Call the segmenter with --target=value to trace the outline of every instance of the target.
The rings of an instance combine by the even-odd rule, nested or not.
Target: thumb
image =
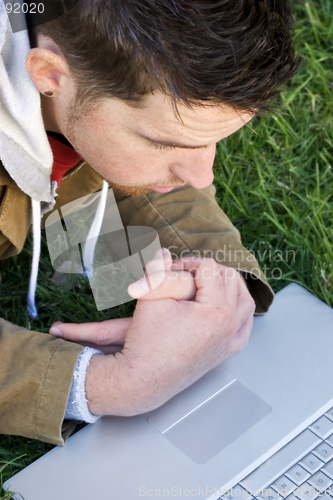
[[[191,300],[195,297],[197,289],[193,275],[187,271],[175,272],[171,271],[173,266],[171,254],[168,249],[162,248],[155,254],[154,258],[146,266],[146,277],[130,285],[127,290],[130,296],[134,298],[139,298],[143,300],[153,300],[171,298],[178,300]]]
[[[160,285],[163,281],[165,277],[165,272],[171,269],[172,265],[172,259],[171,254],[168,249],[164,248],[160,248],[155,254],[153,259],[148,262],[145,267],[145,277],[138,281],[133,283],[129,286],[127,290],[129,295],[134,298],[141,298],[141,296],[146,294]]]
[[[140,280],[131,285],[128,289],[128,293],[134,298],[140,298],[140,300],[154,300],[171,298],[177,300],[192,300],[196,295],[197,289],[193,275],[186,271],[174,272],[169,271],[161,273],[157,272],[149,276],[150,282],[153,286],[151,291],[147,291],[145,280]],[[154,282],[158,284],[154,287]]]
[[[50,328],[49,333],[55,336],[64,338],[64,339],[75,342],[90,342],[98,345],[119,344],[123,344],[125,340],[128,329],[132,320],[131,316],[130,318],[124,318],[108,320],[100,322],[84,323],[79,324],[56,322]]]

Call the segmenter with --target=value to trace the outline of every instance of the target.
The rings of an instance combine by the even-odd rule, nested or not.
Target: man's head
[[[36,48],[30,52],[27,61],[29,74],[40,91],[55,90],[55,98],[42,99],[43,113],[46,129],[63,133],[83,157],[112,184],[131,186],[172,186],[188,182],[197,187],[202,187],[212,180],[211,170],[216,142],[238,129],[256,113],[266,109],[273,96],[277,95],[280,86],[296,73],[299,63],[295,58],[291,35],[292,19],[289,2],[285,0],[142,0],[135,2],[128,0],[78,0],[77,5],[66,14],[50,22],[30,30],[31,41]],[[149,139],[168,141],[192,148],[156,150]]]

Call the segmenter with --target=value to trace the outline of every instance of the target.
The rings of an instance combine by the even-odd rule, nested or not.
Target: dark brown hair
[[[169,95],[175,107],[180,103],[190,106],[194,104],[224,104],[243,111],[256,112],[268,109],[272,98],[279,93],[281,85],[290,79],[298,70],[300,62],[295,56],[292,37],[293,19],[289,0],[78,0],[74,8],[54,20],[30,29],[29,34],[35,44],[38,33],[51,37],[61,50],[78,86],[77,96],[80,104],[96,103],[107,97],[117,97],[133,105],[141,105],[143,96],[157,89]]]

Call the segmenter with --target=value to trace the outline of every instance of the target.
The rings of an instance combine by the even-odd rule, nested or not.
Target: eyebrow
[[[193,149],[200,149],[208,147],[206,146],[208,145],[196,146],[186,145],[178,142],[159,139],[155,139],[147,136],[137,131],[134,133],[142,138],[147,140],[152,143],[172,148]]]

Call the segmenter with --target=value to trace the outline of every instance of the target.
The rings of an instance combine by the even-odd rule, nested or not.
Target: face
[[[78,153],[111,185],[130,195],[139,195],[150,191],[167,192],[178,186],[188,183],[198,189],[208,186],[213,180],[212,168],[215,155],[216,143],[239,129],[253,117],[247,114],[239,114],[230,108],[210,107],[202,107],[198,106],[191,110],[183,106],[179,107],[181,122],[176,116],[172,108],[170,98],[159,92],[146,98],[144,107],[138,108],[131,107],[123,101],[116,99],[107,99],[96,109],[80,117],[72,102],[67,111],[63,126],[66,131],[65,135]]]
[[[56,90],[54,97],[50,98],[42,96],[42,111],[46,130],[58,132],[64,135],[84,160],[114,187],[128,195],[141,195],[151,190],[164,193],[187,183],[198,189],[208,186],[213,180],[212,168],[215,155],[216,143],[241,128],[251,119],[253,115],[237,112],[226,106],[195,106],[191,110],[182,105],[178,106],[181,119],[177,118],[172,107],[170,98],[164,94],[157,91],[145,97],[141,107],[131,107],[124,101],[113,98],[104,99],[95,109],[85,112],[76,105],[76,87],[60,50],[51,39],[40,35],[38,39],[38,48],[32,49],[27,57],[27,68],[31,78],[41,92],[52,89]]]

